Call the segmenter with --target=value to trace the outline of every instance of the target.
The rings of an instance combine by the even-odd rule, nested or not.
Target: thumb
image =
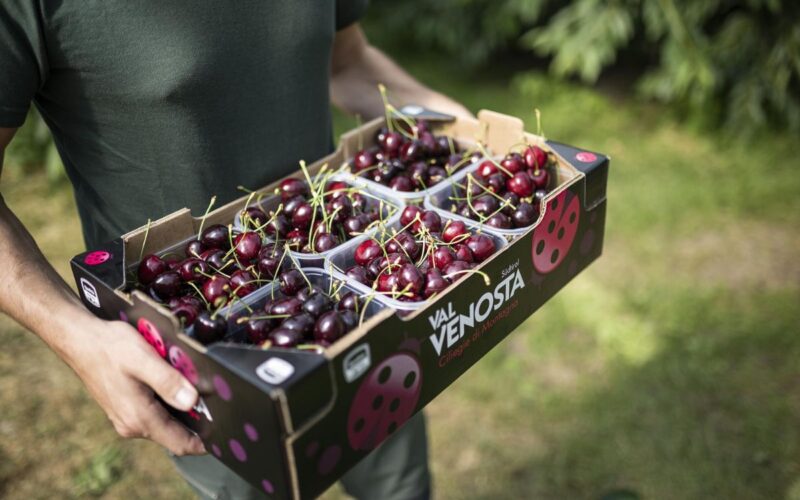
[[[173,407],[186,412],[196,405],[198,398],[198,392],[179,372],[154,353],[148,345],[140,355],[129,357],[129,371],[130,375],[147,385],[166,402]]]

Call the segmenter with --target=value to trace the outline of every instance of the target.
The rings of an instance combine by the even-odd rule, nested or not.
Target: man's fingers
[[[192,433],[168,414],[165,409],[154,399],[143,411],[141,419],[145,434],[149,439],[160,444],[177,456],[190,455],[200,455],[206,453],[205,447],[199,437]]]
[[[133,355],[129,357],[128,370],[131,375],[148,386],[154,391],[166,402],[175,408],[184,411],[188,411],[196,404],[198,397],[197,390],[176,370],[159,357],[146,345],[139,351],[139,355]]]

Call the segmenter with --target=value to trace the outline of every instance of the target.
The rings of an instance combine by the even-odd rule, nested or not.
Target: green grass
[[[534,107],[541,109],[546,136],[612,155],[605,255],[428,407],[437,498],[559,498],[596,499],[613,489],[630,489],[649,499],[800,499],[800,306],[800,198],[800,167],[794,137],[767,137],[748,145],[697,133],[675,121],[665,109],[631,99],[610,98],[587,88],[559,83],[535,72],[513,80],[461,73],[457,67],[422,61],[410,66],[420,79],[457,97],[473,110],[487,108],[520,116],[534,129]],[[119,441],[75,378],[40,343],[4,318],[0,318],[0,485],[0,496],[19,498],[69,497],[90,494],[114,498],[190,496],[157,446]],[[62,273],[68,273],[66,261],[81,246],[71,194],[65,187],[49,187],[43,174],[23,176],[19,170],[3,179],[2,191]],[[351,126],[353,120],[337,115],[337,131]]]

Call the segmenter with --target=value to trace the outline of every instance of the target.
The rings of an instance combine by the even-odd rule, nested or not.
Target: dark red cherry
[[[398,289],[399,285],[399,276],[397,272],[385,272],[378,275],[377,289],[382,292],[394,292]]]
[[[139,265],[137,274],[138,278],[138,282],[142,285],[148,285],[154,281],[157,276],[168,270],[168,264],[156,255],[150,254],[143,258]]]
[[[363,284],[369,286],[369,279],[366,268],[360,265],[356,265],[351,267],[347,269],[345,274],[351,279],[358,282]]]
[[[314,326],[314,338],[317,340],[323,340],[329,342],[334,342],[346,333],[346,327],[338,312],[334,311],[330,311],[321,315]]]
[[[286,234],[287,243],[292,251],[299,251],[307,245],[308,241],[308,235],[307,231],[300,229],[294,229]]]
[[[418,140],[413,140],[406,142],[401,146],[399,156],[404,163],[412,163],[420,159],[423,154],[424,145]]]
[[[187,257],[199,257],[202,252],[205,251],[205,247],[203,245],[200,241],[195,239],[187,243],[185,247],[185,253]]]
[[[512,175],[525,169],[526,165],[523,159],[519,154],[515,153],[509,153],[500,163],[501,167]]]
[[[340,312],[344,310],[356,311],[356,312],[360,311],[360,303],[358,295],[352,291],[348,291],[341,295],[337,308]]]
[[[547,165],[547,156],[546,152],[537,146],[530,146],[524,150],[523,156],[525,163],[531,170],[544,169]]]
[[[444,277],[452,282],[454,282],[460,279],[466,275],[466,271],[470,270],[470,264],[463,261],[457,260],[452,263],[446,267],[443,271]]]
[[[302,287],[306,286],[306,281],[301,271],[297,269],[292,269],[285,271],[279,275],[280,289],[283,294],[289,296],[294,296]]]
[[[178,303],[177,305],[171,308],[172,313],[176,316],[184,327],[187,328],[193,325],[201,311],[200,307],[195,306],[187,303]]]
[[[375,142],[382,148],[386,138],[389,132],[388,128],[386,126],[382,126],[376,133],[375,138]]]
[[[268,339],[268,336],[272,328],[272,322],[267,319],[252,319],[246,322],[245,331],[249,341],[253,344],[259,345]]]
[[[371,261],[366,267],[367,272],[369,279],[373,280],[377,278],[381,273],[384,268],[382,267],[383,261],[383,257],[377,257]]]
[[[320,287],[316,285],[312,285],[311,289],[307,286],[300,289],[295,297],[304,303],[313,295],[318,294],[327,295]]]
[[[430,232],[440,232],[442,229],[441,218],[437,213],[431,210],[420,213],[420,220],[416,221],[412,226],[412,231],[418,233],[421,229],[422,226]]]
[[[298,344],[303,341],[303,334],[300,332],[286,328],[280,327],[269,333],[269,339],[274,347],[283,348],[289,348],[294,347]]]
[[[215,275],[204,283],[202,287],[203,296],[205,297],[206,301],[214,307],[219,307],[227,302],[228,295],[231,290],[230,281],[229,279],[221,275]]]
[[[398,155],[403,144],[403,138],[401,134],[397,132],[388,132],[385,136],[383,143],[381,144],[382,148],[389,156],[394,157]]]
[[[156,277],[151,284],[151,287],[154,293],[163,301],[176,296],[180,293],[182,284],[183,283],[178,273],[174,271],[167,271]]]
[[[521,202],[512,214],[512,219],[514,226],[520,228],[532,225],[537,219],[539,214],[535,207],[531,204],[526,202]]]
[[[404,175],[398,175],[389,181],[389,187],[396,191],[403,192],[410,192],[414,190],[414,182],[408,177]]]
[[[345,196],[350,188],[348,184],[342,181],[331,181],[326,187],[326,200],[331,200],[341,196]]]
[[[444,180],[448,177],[448,173],[444,168],[437,166],[431,166],[428,170],[428,185],[429,187],[437,184]]]
[[[306,182],[300,179],[294,178],[285,178],[280,184],[281,199],[284,201],[288,200],[298,195],[305,196],[309,194],[309,188]]]
[[[303,312],[286,319],[279,325],[283,328],[294,330],[299,332],[305,336],[311,334],[315,323],[316,318],[307,312]]]
[[[422,189],[427,188],[428,178],[428,167],[425,162],[419,161],[410,165],[407,169],[407,173],[412,182],[414,187]]]
[[[422,274],[414,264],[403,264],[398,273],[398,281],[399,289],[404,293],[410,293],[416,295],[422,292],[424,284],[424,279]]]
[[[249,227],[257,228],[264,224],[268,219],[268,217],[264,211],[258,207],[254,206],[250,206],[245,209],[244,214],[244,218],[248,223]]]
[[[291,219],[293,227],[303,229],[310,227],[315,210],[309,203],[305,202],[298,205]]]
[[[179,268],[179,273],[182,280],[186,282],[199,282],[204,281],[211,270],[208,264],[204,261],[198,258],[188,258],[182,262]]]
[[[470,233],[463,221],[451,220],[446,225],[442,233],[442,240],[447,243],[451,243],[455,241],[460,241],[466,237]]]
[[[367,224],[365,224],[363,219],[357,216],[351,216],[344,220],[342,225],[346,234],[350,237],[353,237],[363,233],[367,226]]]
[[[278,268],[282,260],[285,260],[281,251],[273,249],[264,249],[260,252],[257,264],[257,268],[260,275],[270,279],[274,278],[278,271]]]
[[[522,198],[533,196],[534,188],[534,183],[528,173],[523,171],[524,172],[518,172],[506,182],[506,188],[510,191]]]
[[[422,249],[411,234],[405,231],[403,231],[392,237],[386,244],[386,251],[390,253],[400,253],[414,259],[418,258]]]
[[[231,275],[230,282],[230,286],[233,292],[239,297],[243,297],[255,291],[258,287],[255,277],[247,270],[237,270]]]
[[[282,214],[285,214],[286,217],[291,218],[294,214],[298,206],[302,204],[306,203],[306,199],[302,196],[298,195],[284,202],[283,203],[283,209]]]
[[[413,205],[409,205],[403,209],[401,214],[400,219],[401,224],[405,226],[410,224],[417,216],[422,214],[423,210],[419,206]]]
[[[544,189],[547,187],[549,180],[549,175],[546,169],[543,168],[538,170],[531,170],[529,173],[530,178],[536,190]]]
[[[374,259],[383,255],[383,251],[380,245],[377,241],[371,239],[363,242],[356,248],[354,258],[357,265],[366,266]]]
[[[223,271],[233,265],[232,259],[226,260],[225,256],[226,252],[222,250],[212,248],[202,253],[200,257],[203,260],[214,269],[219,271]]]
[[[449,247],[443,246],[435,249],[429,258],[431,266],[435,268],[442,269],[444,268],[456,259],[455,254]]]
[[[265,311],[268,315],[281,316],[293,316],[298,314],[301,312],[303,303],[295,297],[289,297],[281,299],[275,301],[270,304],[265,305]]]
[[[356,172],[366,169],[372,166],[377,163],[375,156],[374,151],[370,150],[361,150],[354,155],[353,161],[353,165],[355,168]]]
[[[225,249],[230,248],[229,231],[227,227],[219,224],[213,225],[207,228],[202,232],[200,240],[203,246],[208,249],[214,248],[219,249]]]
[[[350,310],[342,310],[338,312],[341,319],[345,325],[345,330],[350,331],[358,326],[359,319],[359,315],[357,312]]]
[[[498,210],[499,206],[499,202],[493,195],[486,194],[472,200],[472,210],[478,214],[485,217]]]
[[[444,278],[439,269],[430,269],[425,274],[425,286],[423,294],[425,298],[429,298],[436,293],[440,293],[446,289],[448,285],[447,281]]]
[[[288,217],[282,213],[277,213],[266,226],[264,229],[266,233],[274,238],[284,238],[291,229],[291,226]]]
[[[382,271],[388,267],[390,271],[394,270],[405,264],[410,262],[409,258],[405,254],[399,253],[391,253],[384,257],[379,257],[379,265]]]
[[[494,162],[487,159],[482,162],[479,166],[477,170],[477,174],[483,178],[487,178],[493,174],[497,173],[498,169]]]
[[[227,331],[227,321],[220,315],[211,316],[208,312],[202,312],[197,317],[193,325],[192,336],[205,345],[207,345],[223,339]]]
[[[507,215],[511,215],[520,202],[520,197],[512,192],[507,192],[502,195],[502,197],[505,201],[500,204],[504,205],[503,212]]]
[[[318,234],[314,240],[314,250],[318,253],[326,252],[334,248],[339,245],[338,238],[334,235],[330,233],[322,233]]]
[[[495,252],[496,248],[494,241],[488,236],[480,234],[476,234],[469,237],[466,242],[467,246],[472,252],[476,262],[480,263],[487,259]]]
[[[261,237],[255,232],[246,231],[237,235],[234,239],[234,250],[239,260],[248,263],[257,257],[261,248]]]
[[[512,229],[512,222],[510,218],[506,214],[502,213],[496,213],[487,219],[485,222],[488,226],[499,229]]]
[[[456,260],[465,261],[463,262],[471,263],[475,260],[472,252],[468,246],[464,243],[455,245]]]
[[[486,179],[486,187],[493,192],[498,194],[502,192],[506,189],[506,183],[507,177],[502,173],[497,173],[493,174]]]
[[[533,197],[534,201],[537,205],[541,205],[548,193],[545,189],[537,189],[534,193]]]
[[[323,313],[333,309],[333,303],[327,295],[322,293],[316,293],[308,297],[308,298],[304,303],[302,309],[307,313],[314,317],[318,317]]]

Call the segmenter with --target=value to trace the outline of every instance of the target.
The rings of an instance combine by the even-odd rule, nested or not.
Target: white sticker
[[[424,112],[424,108],[421,107],[416,105],[406,105],[406,106],[401,109],[401,110],[404,114],[413,115],[417,115],[423,112]]]
[[[98,308],[100,307],[100,303],[98,295],[96,290],[94,286],[88,281],[84,278],[80,278],[80,282],[82,291],[87,302],[94,306]]]
[[[343,366],[345,382],[350,383],[357,379],[367,371],[371,365],[371,358],[369,346],[368,344],[362,344],[349,353],[344,359]]]
[[[270,384],[276,385],[284,382],[294,373],[295,369],[293,365],[286,361],[279,358],[270,358],[256,368],[256,373],[259,378]]]

